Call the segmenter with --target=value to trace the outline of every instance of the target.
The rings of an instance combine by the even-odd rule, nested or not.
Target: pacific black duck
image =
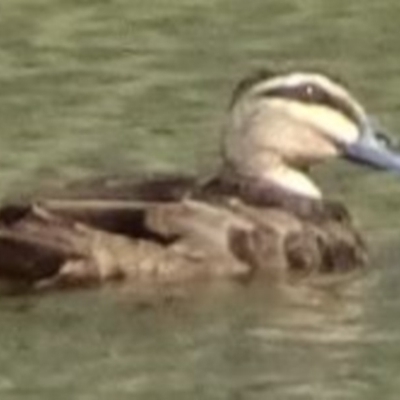
[[[222,137],[222,161],[219,171],[210,179],[171,177],[141,181],[120,192],[118,186],[111,187],[111,194],[99,191],[76,199],[39,199],[27,205],[13,204],[4,205],[0,212],[0,279],[31,288],[93,284],[122,279],[137,284],[149,282],[171,282],[222,277],[246,280],[256,277],[305,277],[353,270],[364,266],[366,262],[365,246],[344,205],[326,200],[307,172],[314,163],[337,157],[341,157],[378,168],[400,171],[400,155],[391,149],[386,136],[377,131],[362,106],[341,84],[321,74],[297,72],[279,75],[261,71],[243,80],[234,91]]]

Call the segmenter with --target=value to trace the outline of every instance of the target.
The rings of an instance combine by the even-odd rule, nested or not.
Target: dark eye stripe
[[[292,87],[282,87],[270,89],[259,93],[260,97],[273,97],[290,99],[309,104],[323,105],[339,112],[357,124],[359,124],[359,117],[357,111],[350,105],[340,98],[336,97],[317,86],[310,84],[301,85]]]

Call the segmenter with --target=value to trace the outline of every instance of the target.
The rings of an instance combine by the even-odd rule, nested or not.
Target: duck
[[[400,173],[400,153],[396,151],[389,136],[381,131],[360,103],[341,82],[318,72],[293,72],[277,73],[262,69],[242,79],[233,91],[221,136],[221,162],[215,173],[206,177],[168,176],[150,178],[119,186],[116,182],[69,198],[53,196],[34,199],[26,203],[7,203],[0,208],[0,281],[19,287],[37,289],[99,285],[109,282],[128,282],[132,285],[144,285],[156,283],[179,283],[222,278],[245,282],[256,279],[303,280],[312,277],[346,273],[364,268],[368,262],[366,245],[344,203],[328,200],[308,173],[314,165],[331,159],[340,158],[377,169]]]

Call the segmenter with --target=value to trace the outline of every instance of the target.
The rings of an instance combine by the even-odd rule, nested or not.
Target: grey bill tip
[[[360,136],[358,140],[350,144],[345,144],[344,149],[345,157],[351,160],[374,168],[392,171],[400,173],[400,152],[396,151],[392,146],[392,141],[389,136],[381,132],[375,132],[370,129],[366,129]]]

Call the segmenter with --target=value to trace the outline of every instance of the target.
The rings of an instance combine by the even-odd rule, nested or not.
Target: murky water
[[[399,36],[400,6],[396,1],[252,0],[154,0],[150,1],[2,0],[0,9],[0,198],[21,197],[74,180],[109,174],[127,175],[147,171],[207,171],[216,162],[219,128],[232,85],[245,73],[255,67],[319,69],[343,78],[381,121],[400,138],[400,57]],[[128,287],[7,299],[0,301],[0,399],[7,399],[275,399],[397,399],[400,389],[399,296],[400,276],[400,179],[337,163],[316,171],[320,181],[329,193],[348,202],[371,244],[371,272],[344,288],[328,289],[229,286],[221,283],[211,287],[163,289],[159,295],[130,293]]]

